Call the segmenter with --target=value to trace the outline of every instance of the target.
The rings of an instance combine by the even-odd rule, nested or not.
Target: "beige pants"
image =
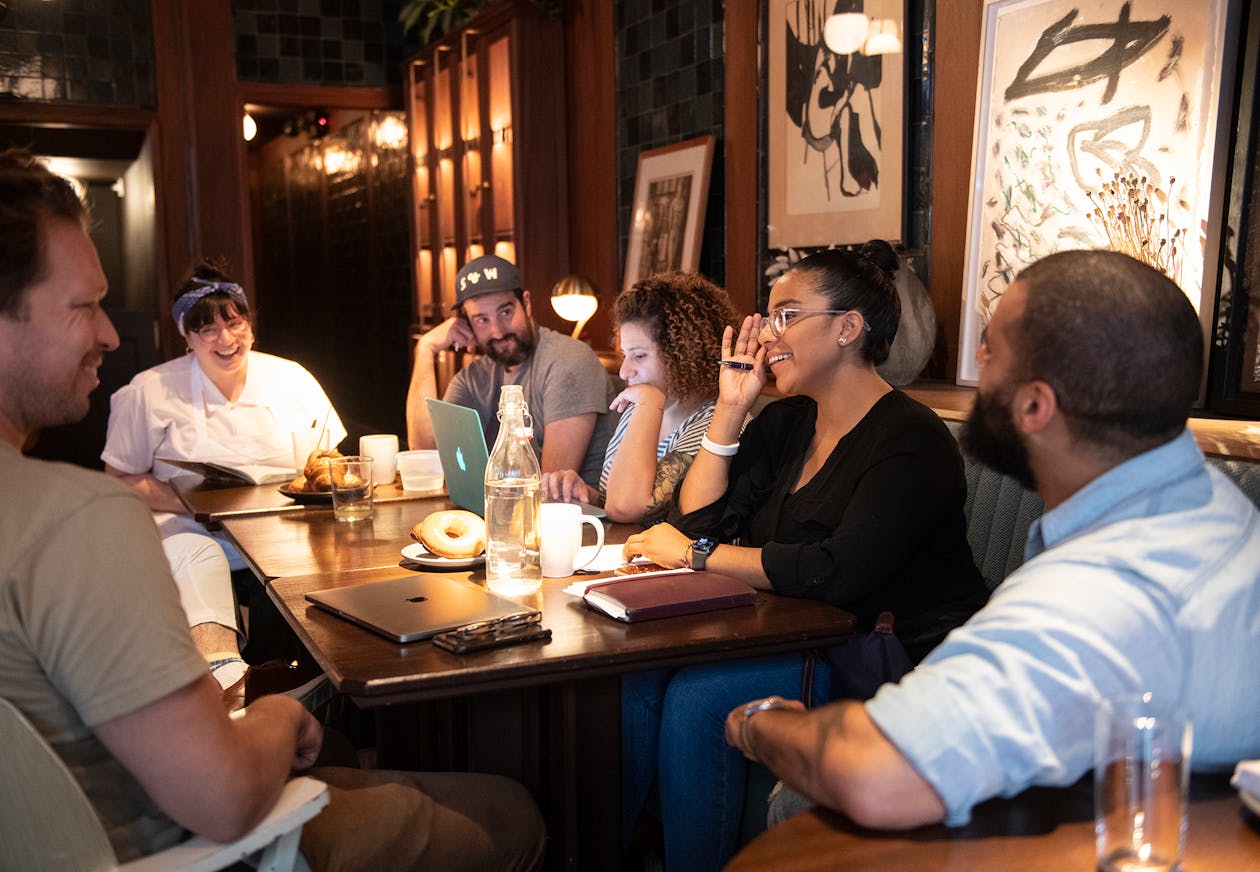
[[[541,863],[545,846],[545,825],[529,793],[519,783],[500,776],[470,773],[429,773],[318,767],[306,773],[329,784],[330,804],[303,828],[301,850],[313,872],[342,872],[346,870],[440,870],[454,872],[481,870],[533,870]]]

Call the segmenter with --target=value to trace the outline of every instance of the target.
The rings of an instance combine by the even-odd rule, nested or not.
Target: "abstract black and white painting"
[[[904,16],[903,0],[769,0],[768,143],[768,241],[771,248],[836,245],[861,242],[877,237],[895,241],[902,237],[904,58],[902,47]],[[872,34],[891,30],[899,49],[889,53],[872,53],[870,41],[852,51],[837,53],[823,40],[828,19],[843,13],[866,17]]]
[[[1162,270],[1181,286],[1198,309],[1202,305],[1211,177],[1216,138],[1224,23],[1228,0],[986,0],[968,226],[968,245],[958,370],[960,383],[974,383],[979,373],[974,357],[982,331],[1007,286],[1025,266],[1058,250],[1104,247],[1128,253]]]

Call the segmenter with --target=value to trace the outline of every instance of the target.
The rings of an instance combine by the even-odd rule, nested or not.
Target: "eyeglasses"
[[[233,337],[241,338],[248,332],[250,325],[248,319],[237,317],[221,323],[215,323],[204,326],[193,331],[202,341],[212,342],[218,338],[221,333],[225,328]]]
[[[771,310],[764,321],[775,338],[782,336],[789,326],[799,320],[815,315],[840,315],[854,310],[824,309],[810,309],[780,306]],[[863,329],[868,333],[871,327],[864,322]]]
[[[503,639],[525,634],[541,623],[542,611],[529,611],[509,615],[499,618],[469,624],[452,631],[464,641],[494,636]]]

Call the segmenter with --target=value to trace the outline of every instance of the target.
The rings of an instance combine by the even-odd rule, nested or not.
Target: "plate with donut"
[[[401,554],[407,559],[425,566],[455,569],[472,567],[485,563],[486,531],[484,520],[474,513],[464,510],[444,510],[431,513],[422,521],[411,528],[410,534],[416,542],[403,548]]]

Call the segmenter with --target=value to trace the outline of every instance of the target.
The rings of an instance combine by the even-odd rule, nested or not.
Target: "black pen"
[[[753,371],[756,366],[752,363],[730,360],[721,360],[719,365],[742,371]]]

